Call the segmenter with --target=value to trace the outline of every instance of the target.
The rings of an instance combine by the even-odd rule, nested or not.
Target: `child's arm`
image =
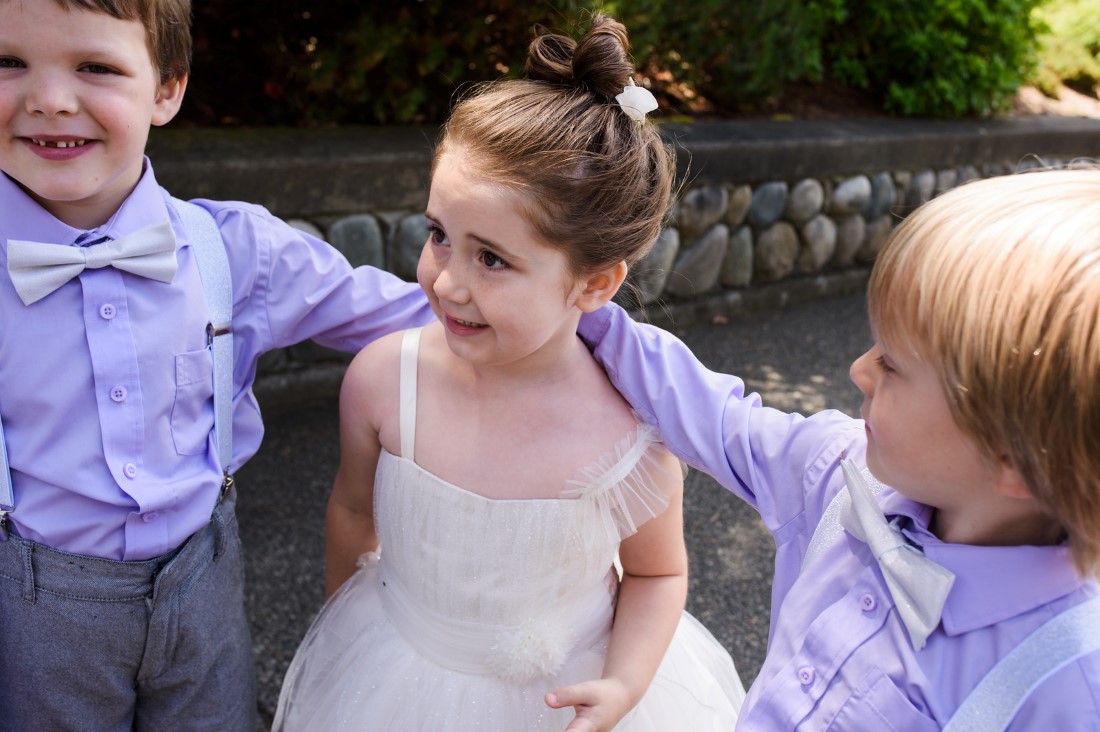
[[[741,483],[727,453],[725,408],[729,402],[746,399],[743,382],[735,376],[713,372],[702,365],[682,342],[670,333],[655,327],[634,322],[626,311],[613,303],[582,318],[579,332],[615,386],[645,421],[658,427],[667,446],[690,465],[711,475],[727,488],[733,489]],[[759,402],[754,394],[747,398]]]
[[[567,728],[568,732],[604,732],[613,728],[640,700],[649,686],[675,631],[685,605],[687,590],[687,555],[683,537],[682,484],[680,465],[668,452],[660,450],[660,470],[654,472],[662,482],[671,482],[660,491],[669,497],[669,507],[657,517],[643,524],[637,533],[621,542],[620,552],[623,574],[603,677],[552,691],[546,696],[547,705],[556,708],[575,706],[577,716]]]
[[[261,207],[242,203],[195,200],[215,215],[230,259],[235,299],[234,328],[236,349],[257,358],[261,353],[311,339],[327,347],[352,353],[385,334],[433,322],[433,314],[419,285],[372,266],[351,267],[346,258],[330,244],[292,227]]]
[[[381,448],[377,420],[372,418],[378,408],[377,380],[374,374],[380,370],[377,366],[377,346],[362,350],[351,363],[345,376],[340,393],[340,461],[327,507],[326,532],[325,593],[330,597],[356,570],[356,562],[361,553],[378,550],[378,539],[373,518],[373,482]]]
[[[757,507],[772,530],[790,519],[803,506],[799,487],[826,444],[862,434],[862,426],[844,414],[827,410],[809,418],[761,406],[758,394],[746,394],[742,380],[734,376],[711,371],[698,361],[686,345],[670,333],[650,325],[635,323],[621,307],[608,305],[582,318],[578,334],[588,343],[614,385],[645,421],[658,427],[669,450]],[[787,487],[790,497],[771,495],[774,487]]]

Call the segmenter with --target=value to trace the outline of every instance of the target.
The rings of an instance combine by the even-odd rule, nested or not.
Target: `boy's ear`
[[[612,299],[625,279],[628,269],[626,261],[621,261],[615,264],[595,271],[584,276],[580,284],[580,289],[575,305],[583,312],[592,312],[597,310]]]
[[[996,466],[996,490],[1000,495],[1011,498],[1024,499],[1033,499],[1033,494],[1007,454],[1001,455]]]
[[[160,84],[157,88],[157,95],[155,100],[151,124],[155,126],[161,126],[171,121],[180,109],[188,81],[188,76],[184,75]]]

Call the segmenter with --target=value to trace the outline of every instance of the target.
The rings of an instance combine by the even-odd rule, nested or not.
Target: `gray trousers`
[[[121,562],[64,553],[13,536],[0,544],[0,731],[83,730],[98,732],[254,731],[256,722],[255,670],[243,600],[244,574],[241,547],[233,508],[235,495],[231,494],[215,511],[210,523],[174,552],[148,561]]]

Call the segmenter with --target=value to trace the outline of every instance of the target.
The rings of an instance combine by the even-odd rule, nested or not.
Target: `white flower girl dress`
[[[556,499],[494,500],[441,480],[416,465],[414,449],[418,330],[406,332],[401,362],[401,457],[382,451],[376,474],[374,512],[383,551],[362,557],[359,571],[338,590],[315,619],[290,666],[281,693],[274,729],[292,731],[380,730],[406,732],[489,730],[495,732],[563,731],[575,714],[572,708],[553,710],[542,699],[549,690],[601,676],[614,611],[618,576],[613,567],[619,542],[668,505],[648,476],[648,452],[659,436],[645,424],[623,439],[615,453],[587,469]],[[686,611],[645,698],[615,728],[617,732],[731,731],[745,693],[728,652]]]

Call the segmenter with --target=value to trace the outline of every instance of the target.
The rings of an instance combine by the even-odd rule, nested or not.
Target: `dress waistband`
[[[601,585],[581,600],[562,610],[549,609],[544,613],[528,616],[515,625],[480,624],[456,619],[424,607],[413,599],[399,579],[388,572],[384,554],[377,568],[380,595],[390,621],[406,641],[420,653],[443,667],[468,674],[495,677],[514,683],[524,683],[556,673],[575,650],[588,648],[600,642],[610,632],[614,609],[609,587]]]

